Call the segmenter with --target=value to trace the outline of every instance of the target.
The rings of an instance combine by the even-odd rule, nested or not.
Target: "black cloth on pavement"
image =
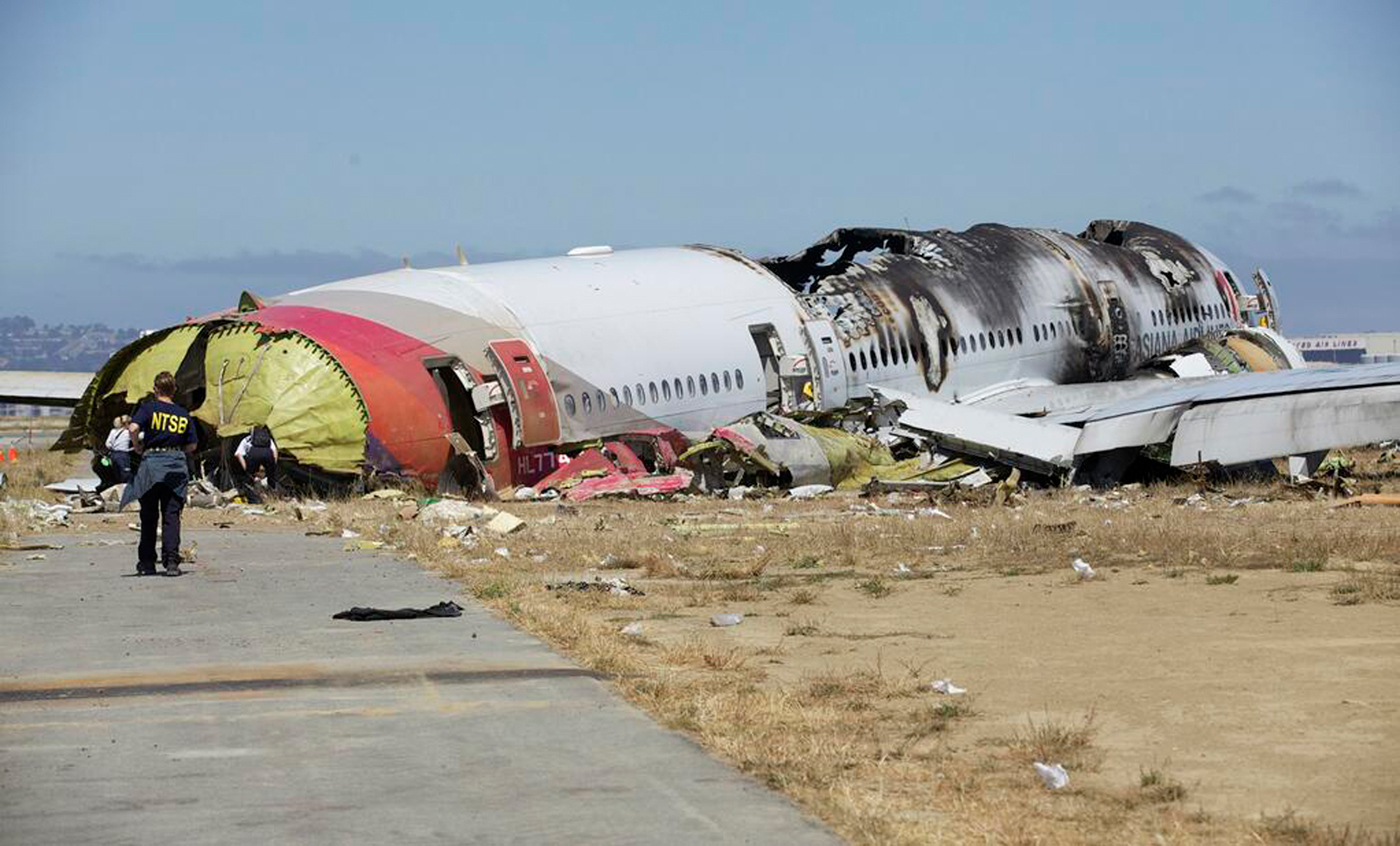
[[[384,609],[369,607],[356,607],[334,614],[332,619],[342,619],[354,621],[369,621],[442,617],[460,617],[462,610],[455,602],[447,601],[422,609],[407,608],[393,609]]]

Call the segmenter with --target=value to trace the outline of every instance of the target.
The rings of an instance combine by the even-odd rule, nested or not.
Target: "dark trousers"
[[[255,477],[259,467],[265,471],[269,493],[275,491],[277,486],[276,465],[271,448],[251,447],[243,458],[248,467],[241,474],[238,487],[246,500],[251,503],[260,503],[262,499],[255,481]]]
[[[181,514],[184,504],[183,500],[175,496],[171,490],[163,484],[157,484],[140,499],[140,540],[138,548],[138,566],[144,569],[154,568],[156,561],[155,541],[158,521],[162,523],[161,561],[167,567],[180,563],[180,546]]]
[[[114,466],[119,473],[119,479],[120,483],[130,483],[132,476],[132,471],[131,452],[123,450],[119,451],[114,450],[110,454],[110,458]]]

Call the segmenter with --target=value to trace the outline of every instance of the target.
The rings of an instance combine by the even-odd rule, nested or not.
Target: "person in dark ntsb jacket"
[[[154,398],[144,401],[132,416],[129,426],[133,448],[142,456],[139,467],[123,493],[121,503],[123,507],[133,500],[140,501],[140,540],[138,548],[137,575],[153,575],[157,572],[155,541],[158,520],[162,522],[161,559],[167,576],[180,576],[180,524],[189,478],[187,455],[195,450],[197,442],[195,423],[187,411],[172,400],[177,388],[171,372],[161,372],[155,377],[153,388]]]

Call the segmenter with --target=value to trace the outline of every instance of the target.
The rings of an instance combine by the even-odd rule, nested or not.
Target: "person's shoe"
[[[172,563],[165,566],[165,570],[164,575],[168,577],[177,577],[183,575],[183,572],[178,563]]]
[[[144,565],[138,564],[136,571],[137,576],[154,576],[157,572],[155,567],[153,564],[149,565]]]

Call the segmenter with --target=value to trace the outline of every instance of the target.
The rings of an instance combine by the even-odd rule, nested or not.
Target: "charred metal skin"
[[[136,400],[134,374],[154,366],[177,371],[209,438],[225,439],[269,420],[284,454],[342,473],[404,475],[459,488],[488,473],[495,486],[530,483],[552,471],[557,447],[633,432],[672,429],[697,436],[758,411],[840,408],[877,387],[969,403],[1011,386],[1037,386],[1174,374],[1164,353],[1190,345],[1223,369],[1287,367],[1294,360],[1287,343],[1267,333],[1260,345],[1241,340],[1251,303],[1222,262],[1175,234],[1138,222],[1094,221],[1080,235],[983,223],[962,232],[843,228],[792,256],[755,260],[731,250],[706,246],[618,251],[592,247],[554,258],[425,269],[407,268],[325,284],[265,299],[245,294],[238,307],[169,330],[120,350],[94,379],[60,445],[76,449],[105,431],[104,422]],[[318,439],[334,423],[335,440]],[[1274,320],[1272,290],[1263,298]]]
[[[982,224],[962,232],[842,228],[794,256],[765,259],[761,263],[793,289],[812,312],[832,319],[847,350],[855,395],[862,394],[860,383],[890,384],[905,390],[914,388],[903,365],[913,359],[921,389],[957,397],[1009,378],[1060,383],[1124,379],[1162,353],[1192,339],[1239,327],[1241,317],[1217,283],[1217,273],[1229,274],[1206,253],[1173,233],[1140,223],[1099,220],[1076,237],[1057,231]]]

